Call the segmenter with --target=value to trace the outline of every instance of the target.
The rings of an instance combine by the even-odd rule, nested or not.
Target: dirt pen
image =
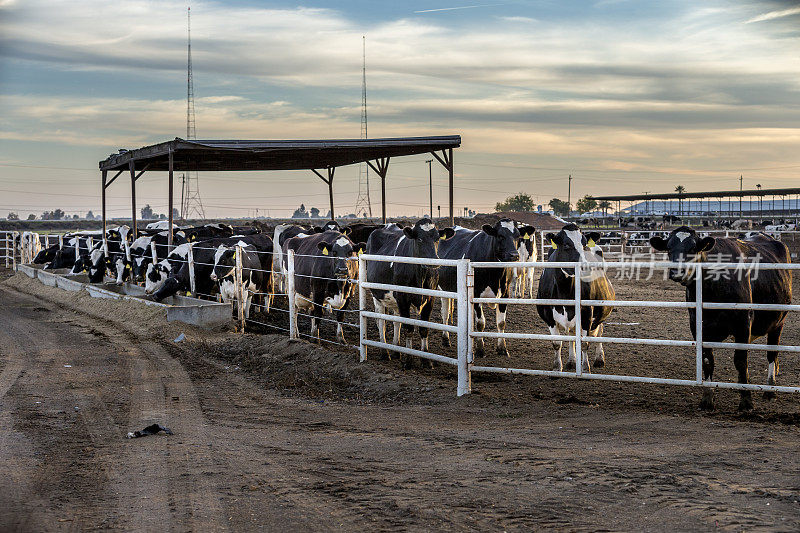
[[[151,308],[61,291],[19,274],[0,285],[2,332],[0,371],[0,424],[13,430],[0,437],[4,458],[0,473],[16,482],[15,491],[0,491],[0,504],[6,511],[0,521],[12,530],[92,529],[247,529],[500,530],[663,530],[748,529],[796,530],[800,525],[797,446],[800,417],[796,395],[783,393],[770,403],[755,397],[753,413],[736,413],[737,392],[718,391],[716,412],[699,411],[700,388],[472,372],[472,394],[456,397],[457,367],[443,363],[429,369],[418,356],[409,358],[406,366],[380,359],[370,346],[367,363],[359,363],[359,314],[353,299],[343,342],[336,340],[336,323],[323,321],[321,346],[289,338],[288,297],[277,295],[268,314],[255,308],[244,334],[159,322]],[[695,350],[690,346],[606,345],[606,374],[695,379]],[[617,308],[610,317],[606,336],[690,340],[686,308]],[[487,357],[475,359],[475,365],[548,370],[553,366],[549,340],[508,339],[510,358],[496,355],[488,338]],[[635,281],[608,270],[620,300],[684,301],[683,287],[662,278]],[[507,319],[507,332],[544,334],[548,332],[531,305],[511,304]],[[124,434],[155,420],[175,430],[175,435],[128,441]],[[797,384],[800,373],[794,354],[782,354],[780,385]],[[716,379],[736,381],[730,350],[717,350]],[[766,363],[762,351],[750,353],[751,381],[764,384]],[[429,351],[456,360],[459,347],[443,347],[440,334],[432,332]],[[790,314],[781,344],[800,345],[796,319]],[[299,337],[309,332],[309,317],[298,314]],[[367,318],[367,337],[378,340],[374,318]],[[441,323],[437,303],[432,320]]]
[[[702,380],[701,346],[691,338],[687,308],[699,309],[698,324],[703,310],[731,305],[711,302],[685,302],[683,286],[663,278],[667,264],[652,255],[649,262],[629,260],[611,245],[604,266],[617,294],[614,311],[608,320],[602,338],[582,337],[575,345],[577,352],[594,351],[597,342],[603,342],[606,355],[606,367],[585,373],[578,364],[574,371],[553,372],[553,340],[565,341],[565,349],[577,336],[551,336],[534,309],[538,302],[530,292],[523,298],[472,298],[471,283],[473,268],[501,268],[499,263],[471,264],[467,261],[427,261],[459,267],[459,293],[369,284],[362,278],[354,288],[349,307],[342,310],[345,318],[340,324],[328,312],[321,318],[319,338],[310,336],[310,311],[298,309],[294,286],[293,252],[287,259],[287,273],[275,272],[277,290],[270,304],[266,304],[269,294],[253,303],[249,318],[244,317],[244,305],[234,305],[235,319],[244,331],[277,333],[318,342],[364,361],[379,354],[377,349],[389,349],[412,357],[404,366],[413,366],[414,357],[432,360],[444,365],[435,370],[416,370],[451,377],[457,394],[482,391],[484,383],[509,381],[522,384],[532,393],[540,387],[594,391],[585,401],[594,402],[613,394],[625,381],[644,384],[625,387],[638,402],[651,397],[663,403],[666,398],[694,398],[698,394],[668,386],[674,385],[783,392],[774,403],[756,401],[759,411],[779,418],[800,416],[795,406],[800,374],[796,353],[800,351],[800,326],[796,313],[800,302],[796,294],[791,305],[780,308],[790,311],[781,341],[778,386],[766,386],[766,347],[762,342],[740,347],[749,349],[750,385],[737,384],[732,359],[734,344],[699,342],[715,349],[716,369],[713,383]],[[454,325],[442,324],[440,306],[436,304],[430,323],[375,313],[370,302],[368,288],[391,288],[457,300]],[[394,323],[431,328],[428,351],[420,350],[418,334],[411,348],[380,343],[376,321],[386,319],[390,332]],[[476,331],[471,307],[474,303],[487,304],[508,303],[504,332],[494,330],[493,313],[488,309],[485,331]],[[359,271],[363,276],[367,260],[426,262],[419,260],[364,256],[359,257]],[[731,411],[736,394],[717,394],[720,409]],[[473,342],[487,342],[486,357],[475,358],[472,352]],[[533,268],[535,288],[545,262],[511,265]],[[493,344],[502,340],[508,345],[509,357],[494,355]],[[238,266],[236,300],[246,301]],[[64,241],[58,236],[40,236],[42,246]],[[585,379],[593,383],[579,384],[570,379],[543,382],[543,377]],[[784,237],[796,257],[795,233],[787,233]],[[21,248],[18,260],[29,261],[35,253]],[[448,346],[442,341],[442,331],[448,331],[455,342]],[[543,253],[547,253],[542,231],[537,243]],[[721,267],[720,263],[700,265],[710,271]],[[549,304],[576,305],[575,298]],[[797,265],[788,265],[797,284]],[[192,285],[192,295],[213,299],[216,295],[196,294]],[[3,242],[13,243],[13,234],[6,233]],[[564,269],[580,269],[578,264],[563,264]],[[745,308],[758,309],[765,305],[751,304]],[[17,260],[9,253],[11,263]]]

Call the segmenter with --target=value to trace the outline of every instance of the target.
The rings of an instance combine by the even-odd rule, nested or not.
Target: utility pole
[[[432,194],[432,160],[428,159],[426,162],[429,168],[429,202],[430,210],[429,212],[432,219],[433,217]]]
[[[571,173],[568,178],[568,198],[567,202],[568,206],[567,212],[567,216],[569,216],[571,211],[571,202],[570,204],[571,198],[571,184],[572,178]]]
[[[359,184],[358,193],[355,210],[357,216],[367,216],[372,217],[372,213],[369,182],[369,166],[365,163],[359,164]],[[361,139],[368,139],[367,110],[366,66],[365,41],[365,36],[362,36],[362,90],[361,113]]]

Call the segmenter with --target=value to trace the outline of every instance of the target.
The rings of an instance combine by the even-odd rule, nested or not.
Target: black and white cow
[[[186,242],[193,242],[206,240],[216,238],[230,237],[234,235],[233,227],[227,224],[215,223],[199,226],[186,228],[182,228],[174,234],[181,235],[186,239]]]
[[[286,279],[287,273],[285,269],[286,261],[284,253],[284,245],[286,241],[297,236],[308,236],[315,233],[314,229],[305,226],[293,224],[281,224],[275,227],[272,240],[274,248],[273,261],[273,286],[276,292],[286,293]]]
[[[567,224],[557,234],[549,233],[544,237],[551,241],[552,250],[548,258],[548,262],[602,262],[602,255],[595,243],[601,238],[599,232],[593,232],[583,235],[575,224]],[[572,267],[565,268],[545,267],[540,278],[537,299],[574,299],[576,286],[575,272]],[[579,281],[581,300],[614,300],[616,294],[602,267],[582,269]],[[543,305],[537,305],[537,312],[548,327],[552,335],[567,335],[574,334],[576,323],[574,305]],[[595,337],[602,336],[604,322],[613,310],[613,306],[581,306],[581,334]],[[557,371],[563,370],[561,355],[562,341],[552,341],[555,352],[553,368]],[[593,343],[597,345],[594,363],[595,368],[606,365],[602,343]],[[576,362],[574,341],[568,341],[569,355],[566,368],[575,368]],[[588,349],[582,351],[583,355],[581,364],[584,371],[590,371]]]
[[[656,250],[667,252],[670,261],[686,263],[686,268],[671,268],[668,272],[669,278],[686,286],[686,302],[696,302],[695,270],[690,263],[708,261],[710,256],[719,258],[722,262],[752,261],[758,256],[760,263],[791,263],[788,249],[784,244],[762,233],[751,235],[746,241],[730,238],[699,237],[694,229],[683,226],[672,231],[667,238],[654,237],[649,241]],[[781,304],[790,304],[792,299],[792,278],[789,270],[752,270],[745,268],[739,270],[719,268],[702,280],[703,302],[719,302]],[[704,309],[702,315],[702,339],[707,342],[721,342],[732,336],[735,343],[750,343],[766,334],[768,345],[778,345],[787,311]],[[737,370],[739,383],[748,383],[747,350],[734,350],[734,364]],[[705,380],[712,380],[714,368],[714,356],[711,348],[703,348],[703,374]],[[777,351],[767,351],[768,384],[774,385],[778,369]],[[751,391],[741,391],[739,410],[752,410]],[[713,389],[707,388],[700,406],[707,409],[713,409]],[[690,330],[695,338],[695,308],[689,308]],[[775,393],[765,393],[766,398],[771,399]]]
[[[273,246],[271,238],[265,234],[255,233],[244,236],[237,236],[233,239],[241,237],[235,244],[221,244],[217,246],[214,255],[212,281],[217,282],[220,295],[224,303],[237,301],[235,285],[236,245],[242,246],[244,253],[242,257],[242,280],[248,295],[244,314],[249,318],[249,311],[253,298],[257,299],[268,313],[271,305],[273,296],[272,284],[273,280],[272,274]]]
[[[216,282],[223,302],[227,303],[231,302],[235,311],[238,298],[236,291],[236,258],[238,253],[242,254],[240,261],[242,266],[242,283],[244,290],[244,300],[243,305],[245,318],[249,318],[251,306],[254,296],[267,291],[268,280],[270,279],[270,271],[263,271],[261,260],[255,247],[242,241],[230,246],[220,245],[215,253],[214,264],[210,277],[212,281]]]
[[[311,324],[311,336],[319,339],[319,322],[325,309],[336,310],[337,332],[337,340],[345,341],[342,327],[343,315],[354,289],[358,274],[357,255],[365,250],[366,243],[355,244],[339,231],[329,230],[306,237],[297,236],[284,242],[284,254],[291,250],[295,253],[294,263],[295,311],[305,310],[312,315]]]
[[[506,293],[515,298],[523,298],[528,292],[533,298],[534,280],[535,269],[532,267],[514,267],[506,271],[507,288]],[[538,252],[535,234],[536,230],[533,226],[526,225],[522,226],[518,226],[520,235],[519,243],[517,248],[520,262],[536,262],[538,259]]]
[[[451,227],[439,231],[430,218],[423,218],[412,227],[401,228],[395,225],[390,225],[372,232],[367,241],[367,253],[376,255],[438,259],[437,249],[441,237],[450,238],[456,233]],[[368,261],[366,277],[368,282],[432,289],[438,286],[438,267],[411,264],[400,262]],[[417,308],[421,320],[428,321],[432,311],[433,301],[432,297],[399,292],[371,289],[375,309],[377,313],[398,314],[402,317],[410,318],[411,308]],[[428,328],[420,327],[421,349],[426,352],[428,348]],[[393,343],[398,346],[402,329],[400,322],[395,322]],[[378,326],[381,342],[386,343],[385,320],[378,320]],[[409,326],[409,333],[406,337],[406,347],[412,347],[413,326]]]
[[[505,218],[498,221],[494,226],[487,224],[480,230],[471,230],[461,227],[455,227],[453,236],[440,242],[438,250],[441,259],[468,259],[473,262],[510,262],[519,260],[520,231],[512,220]],[[505,297],[507,269],[499,268],[474,268],[474,297]],[[438,285],[443,290],[453,292],[457,291],[457,271],[455,267],[444,266],[439,269]],[[496,309],[496,324],[498,333],[504,332],[505,326],[507,304],[490,304],[490,308]],[[442,297],[442,320],[445,325],[449,323],[456,301]],[[486,321],[481,304],[474,304],[475,326],[478,331],[484,331]],[[497,353],[504,355],[509,355],[504,338],[497,338]],[[475,356],[484,356],[484,339],[479,337],[475,344]],[[449,332],[443,332],[443,343],[449,347]]]
[[[240,242],[244,245],[251,245],[257,251],[262,270],[268,271],[272,261],[272,242],[268,235],[260,234],[246,235],[248,236],[212,239],[194,244],[193,251],[195,286],[197,294],[206,297],[217,292],[217,282],[212,279],[216,255],[221,246],[227,247],[233,246]],[[184,261],[180,262],[178,267],[170,270],[170,274],[153,293],[153,297],[157,302],[180,291],[190,291],[190,275],[188,262]]]

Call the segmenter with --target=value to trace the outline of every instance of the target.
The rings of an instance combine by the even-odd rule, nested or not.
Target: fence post
[[[697,383],[702,383],[703,378],[702,371],[702,366],[703,350],[702,346],[703,342],[702,323],[702,305],[703,301],[702,294],[702,267],[698,265],[695,272],[696,277],[695,281],[696,301],[695,333],[696,351],[696,379]]]
[[[59,250],[63,250],[63,233],[62,235],[58,235],[58,238]],[[49,235],[48,237],[48,248],[49,246]]]
[[[18,232],[14,231],[12,234],[12,245],[11,249],[12,261],[12,266],[15,271],[17,270],[17,263],[16,259],[17,255],[16,251],[17,245],[17,240]]]
[[[467,284],[468,306],[468,334],[469,338],[468,347],[468,362],[471,366],[474,362],[474,355],[473,351],[474,347],[474,342],[472,338],[472,334],[474,330],[474,317],[475,317],[473,300],[474,294],[474,270],[470,261],[467,273]]]
[[[243,274],[242,269],[242,248],[238,243],[235,247],[235,282],[237,306],[239,325],[239,329],[242,334],[245,330],[245,312],[244,305],[245,301],[244,294]]]
[[[458,354],[458,378],[457,395],[461,396],[471,392],[471,381],[469,357],[469,345],[471,341],[469,334],[469,313],[471,312],[469,307],[468,280],[469,259],[460,259],[457,265],[457,318],[458,334],[457,338]]]
[[[155,241],[151,240],[150,246],[151,250],[151,256],[153,265],[155,265],[158,263],[157,256],[156,245]]]
[[[575,276],[574,280],[575,290],[574,296],[575,300],[575,345],[576,373],[577,377],[582,375],[582,334],[581,311],[581,267],[580,263],[576,263],[575,267]]]
[[[297,320],[295,306],[295,298],[294,257],[294,251],[290,249],[287,252],[287,271],[286,282],[288,303],[290,338],[294,339],[298,338],[298,327],[296,323]]]
[[[188,269],[189,273],[189,278],[190,292],[193,298],[196,294],[195,268],[193,257],[193,243],[188,243],[187,260]]]
[[[6,232],[4,233],[5,237],[5,251],[4,255],[5,261],[5,268],[7,269],[9,265],[9,248],[10,250],[9,243],[9,234],[10,233]]]
[[[359,301],[359,342],[360,362],[365,362],[367,359],[367,348],[364,342],[367,336],[367,320],[363,313],[366,309],[366,288],[363,286],[366,281],[366,261],[359,254],[358,261],[358,279]]]

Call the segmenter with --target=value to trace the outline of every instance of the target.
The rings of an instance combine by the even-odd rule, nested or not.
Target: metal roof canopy
[[[685,199],[696,198],[734,198],[750,196],[780,196],[794,194],[800,194],[800,188],[780,188],[776,189],[758,189],[727,191],[700,192],[692,193],[687,192],[681,193],[646,194],[611,196],[593,196],[594,199],[600,201],[628,201],[653,200]]]
[[[382,198],[382,220],[386,221],[385,183],[390,158],[430,153],[449,171],[449,211],[451,226],[453,222],[453,149],[461,145],[461,136],[439,136],[367,139],[293,140],[186,140],[180,138],[132,150],[121,150],[98,164],[102,174],[102,209],[104,233],[106,225],[106,188],[127,169],[131,177],[132,221],[135,236],[136,232],[136,211],[135,182],[145,171],[169,171],[169,223],[173,223],[173,171],[254,171],[277,170],[311,170],[328,185],[331,216],[334,219],[333,186],[335,167],[366,162],[381,178]],[[107,173],[111,171],[117,171],[109,180]],[[321,174],[317,169],[325,169],[326,175]]]

